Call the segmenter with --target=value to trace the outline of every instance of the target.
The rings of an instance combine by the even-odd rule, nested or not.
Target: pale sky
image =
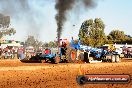
[[[74,10],[74,9],[70,12],[69,12],[67,17],[67,21],[64,26],[63,32],[61,37],[70,39],[72,36],[76,38],[77,38],[79,32],[79,28],[80,28],[82,22],[91,18],[95,19],[96,18],[101,18],[106,26],[105,28],[105,32],[107,35],[114,29],[118,29],[124,31],[126,35],[127,34],[132,36],[132,21],[131,23],[132,17],[132,0],[98,0],[97,5],[95,8],[89,9],[84,11]],[[34,33],[31,29],[30,31],[31,26],[27,26],[24,24],[28,24],[29,20],[28,23],[26,20],[31,16],[24,15],[24,12],[23,14],[20,20],[16,18],[11,16],[11,26],[15,28],[17,32],[14,36],[8,37],[8,39],[14,39],[18,40],[23,41],[28,37],[26,36],[33,34],[37,36],[37,38],[44,42],[52,41],[56,39],[57,34],[56,30],[57,28],[55,19],[56,11],[54,8],[55,3],[54,0],[29,0],[31,8],[32,8],[35,13],[36,21],[35,25],[39,26],[35,28],[37,28],[35,32]],[[32,15],[31,12],[30,15]],[[75,15],[76,14],[78,15]],[[73,26],[74,25],[76,26]]]

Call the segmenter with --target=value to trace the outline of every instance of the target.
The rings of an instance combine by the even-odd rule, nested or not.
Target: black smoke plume
[[[57,38],[59,39],[60,38],[63,27],[64,23],[66,20],[66,11],[70,10],[71,8],[72,10],[73,5],[75,1],[76,0],[56,0],[56,4],[55,7],[57,11],[56,18],[55,16],[57,23],[57,28],[58,26],[57,31]]]
[[[61,36],[64,25],[64,24],[67,20],[67,12],[72,10],[74,7],[77,11],[77,9],[81,9],[83,7],[87,9],[88,8],[92,8],[96,6],[95,2],[93,1],[95,0],[56,0],[56,3],[55,8],[57,11],[57,13],[55,17],[57,24],[57,34],[58,42]],[[81,4],[78,6],[74,6],[77,4]]]

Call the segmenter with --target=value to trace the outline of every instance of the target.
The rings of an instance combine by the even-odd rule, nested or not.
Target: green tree
[[[113,44],[114,43],[113,39],[111,35],[108,35],[106,40],[106,44]]]
[[[34,36],[28,36],[28,37],[25,41],[25,46],[31,46],[35,47],[36,50],[40,48],[38,47],[40,47],[44,44],[42,42],[34,38]]]
[[[106,39],[107,39],[104,32],[105,25],[101,19],[99,18],[95,18],[94,20],[92,19],[87,20],[83,22],[79,31],[79,36],[81,40],[82,43],[86,45],[89,45],[95,47],[103,45]]]
[[[57,47],[57,43],[52,41],[51,40],[48,44],[50,48],[51,47],[52,48],[53,46],[53,48],[56,47]]]
[[[52,48],[58,47],[57,46],[58,42],[56,41],[51,41],[49,42],[45,42],[42,46],[42,47],[47,48],[47,47]]]
[[[36,42],[35,38],[33,37],[35,36],[28,36],[28,37],[25,42],[25,45],[28,46],[35,46]]]
[[[116,30],[112,30],[107,37],[110,39],[108,40],[113,40],[114,43],[118,42],[116,43],[123,43],[126,39],[127,41],[127,37],[124,32],[125,31]]]
[[[45,48],[49,47],[49,45],[46,41],[45,43],[43,43],[42,47]]]
[[[124,44],[128,43],[126,44],[132,44],[132,37],[129,35],[125,35],[126,37],[124,41],[123,42]]]
[[[0,38],[4,37],[2,36],[10,35],[10,36],[15,34],[16,32],[16,31],[14,28],[10,28],[10,16],[5,16],[1,14],[0,15]]]

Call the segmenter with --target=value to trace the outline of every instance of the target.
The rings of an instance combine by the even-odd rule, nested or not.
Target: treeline
[[[127,35],[123,32],[125,31],[121,31],[118,29],[116,29],[112,30],[107,36],[104,32],[105,28],[105,24],[103,23],[102,19],[98,18],[93,19],[95,20],[91,19],[87,20],[83,22],[80,28],[78,36],[79,36],[82,44],[84,45],[93,46],[91,47],[96,47],[101,46],[105,44],[115,44],[113,43],[120,44],[132,44],[132,37],[129,35]],[[57,41],[53,41],[42,43],[44,42],[38,41],[38,40],[33,37],[35,36],[28,36],[27,40],[25,41],[24,45],[29,46],[34,46],[36,48],[41,47],[39,46],[44,47],[57,47]]]
[[[91,46],[96,47],[106,44],[112,44],[116,43],[121,44],[127,44],[125,43],[129,44],[132,44],[132,37],[129,35],[127,35],[123,32],[125,31],[120,31],[119,29],[115,29],[110,32],[109,35],[107,35],[104,33],[105,25],[101,19],[99,18],[95,18],[94,20],[92,19],[87,20],[83,22],[79,31],[78,37],[79,36],[81,40],[81,41],[84,45],[88,45]]]
[[[47,48],[50,47],[48,48],[53,48],[57,47],[57,42],[55,41],[45,42],[39,41],[37,38],[36,40],[34,36],[28,36],[28,37],[25,41],[24,43],[23,41],[23,45],[26,46],[32,46],[36,48],[37,49],[40,47]]]

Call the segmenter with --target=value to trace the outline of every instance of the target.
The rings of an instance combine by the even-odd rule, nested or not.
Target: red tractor
[[[125,58],[132,58],[132,47],[123,47],[123,53]]]

